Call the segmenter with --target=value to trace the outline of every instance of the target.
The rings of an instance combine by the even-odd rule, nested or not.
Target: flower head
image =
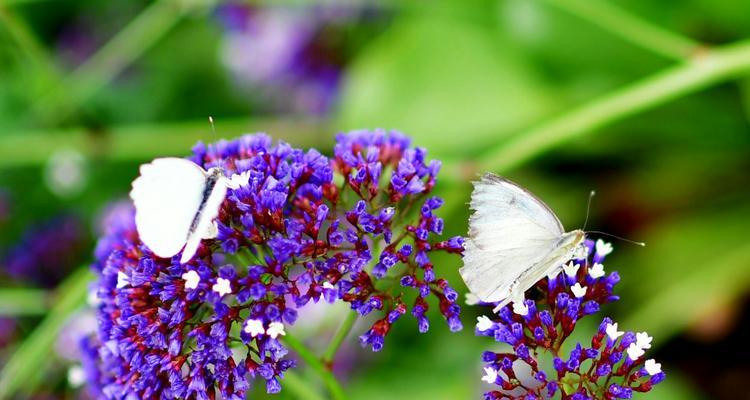
[[[189,272],[183,273],[181,277],[185,281],[184,286],[186,290],[197,289],[198,285],[200,282],[200,276],[195,270],[190,270]]]
[[[624,334],[624,332],[618,331],[618,323],[608,323],[607,322],[605,331],[608,337],[613,341],[615,340]]]
[[[586,240],[581,250],[575,252],[574,258],[562,266],[564,273],[549,277],[537,283],[536,290],[542,296],[536,301],[527,299],[521,303],[515,301],[513,305],[500,308],[497,321],[482,320],[475,331],[479,335],[491,337],[510,346],[512,351],[495,353],[489,350],[482,355],[486,366],[483,381],[496,385],[496,389],[485,394],[485,399],[527,399],[531,398],[596,399],[630,398],[633,391],[646,392],[665,377],[655,360],[642,361],[645,351],[650,348],[652,338],[644,332],[639,333],[618,331],[618,324],[605,317],[589,343],[576,343],[567,355],[561,354],[561,348],[582,318],[598,312],[600,305],[619,299],[613,293],[614,286],[619,282],[619,276],[615,271],[605,276],[602,262],[612,249],[608,243]],[[591,384],[581,386],[574,383],[585,380]],[[495,378],[489,371],[498,371]],[[553,367],[545,370],[547,364]]]
[[[314,150],[302,151],[282,142],[274,144],[267,135],[247,135],[235,140],[195,146],[191,160],[204,168],[220,167],[231,181],[216,222],[216,237],[203,240],[194,258],[184,265],[177,255],[171,259],[158,258],[138,240],[131,210],[113,221],[97,247],[94,269],[99,275],[97,294],[100,350],[91,363],[98,374],[87,374],[94,389],[108,398],[209,398],[220,395],[228,399],[244,398],[253,378],[265,380],[267,393],[281,391],[280,379],[295,363],[285,358],[288,351],[282,343],[287,327],[295,323],[299,309],[311,301],[346,302],[360,315],[378,314],[382,316],[359,340],[376,351],[382,348],[392,325],[409,310],[402,293],[406,288],[418,294],[410,312],[418,319],[421,332],[429,326],[425,313],[433,297],[452,332],[461,328],[456,293],[446,280],[437,276],[430,256],[435,252],[461,253],[462,238],[440,239],[442,220],[435,214],[443,200],[429,196],[436,179],[439,163],[427,160],[424,149],[410,147],[408,138],[399,133],[377,130],[338,135],[334,160]],[[384,277],[401,285],[380,284]],[[335,185],[334,176],[345,184]]]
[[[645,371],[649,374],[649,375],[654,376],[660,373],[661,373],[661,364],[656,362],[654,359],[648,359],[644,364]]]

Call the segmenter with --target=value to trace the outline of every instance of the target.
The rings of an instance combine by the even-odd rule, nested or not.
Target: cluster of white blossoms
[[[649,336],[647,332],[638,332],[636,335],[636,340],[627,347],[626,351],[630,360],[635,361],[642,357],[645,353],[646,350],[651,348],[651,344],[653,337]],[[624,334],[624,332],[618,330],[618,323],[611,323],[606,325],[606,334],[613,342],[618,338]],[[657,363],[653,358],[645,361],[644,367],[648,374],[653,376],[661,372],[661,364]]]
[[[284,336],[286,335],[283,324],[279,322],[273,322],[269,323],[268,328],[264,328],[263,321],[256,319],[250,319],[245,322],[244,332],[248,334],[252,337],[254,337],[265,334],[275,340],[278,336]]]

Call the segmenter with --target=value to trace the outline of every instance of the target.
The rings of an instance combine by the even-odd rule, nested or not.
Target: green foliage
[[[394,26],[363,52],[349,71],[348,84],[342,99],[340,115],[336,126],[343,129],[371,126],[397,127],[413,136],[417,142],[429,141],[431,150],[440,155],[460,156],[471,147],[474,141],[500,141],[508,134],[548,114],[553,107],[553,94],[545,91],[542,83],[521,53],[504,40],[499,41],[495,32],[467,21],[443,15],[437,16],[408,15],[394,22]]]

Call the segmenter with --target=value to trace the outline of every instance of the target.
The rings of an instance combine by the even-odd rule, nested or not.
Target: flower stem
[[[658,26],[628,12],[609,1],[593,0],[547,0],[547,3],[590,22],[611,33],[635,45],[670,59],[681,61],[694,55],[697,51],[705,46],[701,43]]]
[[[596,130],[614,122],[647,110],[653,109],[670,101],[741,75],[750,72],[750,39],[724,46],[708,51],[704,55],[661,72],[603,96],[548,122],[517,135],[512,139],[480,157],[475,167],[480,171],[507,171],[516,167],[543,152],[570,140]]]
[[[284,343],[297,353],[302,360],[318,375],[330,393],[333,400],[347,400],[343,389],[331,370],[308,348],[299,340],[288,332],[284,338]]]
[[[357,311],[350,311],[345,319],[344,319],[331,340],[323,356],[323,362],[329,366],[333,362],[336,354],[343,342],[349,334],[355,323],[358,317]]]
[[[325,400],[317,391],[311,389],[304,379],[295,372],[296,371],[288,370],[284,372],[284,377],[282,381],[282,386],[287,390],[294,394],[296,398],[307,400]]]
[[[273,136],[301,147],[320,146],[329,140],[329,135],[323,124],[316,120],[300,119],[293,120],[270,118],[234,118],[232,119],[218,119],[215,123],[219,136],[212,134],[208,121],[204,119],[175,123],[147,124],[107,128],[100,132],[92,132],[82,128],[33,131],[7,132],[0,136],[0,168],[37,166],[45,163],[57,150],[73,148],[87,158],[95,158],[111,162],[126,161],[144,161],[158,156],[173,155],[182,155],[199,140],[212,141],[226,135],[236,136],[238,132],[253,132],[258,131],[279,132]],[[23,147],[23,152],[16,151]]]
[[[49,305],[49,292],[42,289],[18,288],[4,288],[0,290],[0,316],[23,316],[42,315],[48,311]]]

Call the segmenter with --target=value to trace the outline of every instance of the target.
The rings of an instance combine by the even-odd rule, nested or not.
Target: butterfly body
[[[212,168],[207,171],[189,160],[177,158],[159,158],[140,167],[140,176],[133,181],[130,195],[136,210],[136,225],[141,241],[156,255],[163,258],[173,257],[182,250],[181,263],[187,263],[194,255],[202,239],[215,237],[216,232],[214,221],[227,192],[228,182],[220,168]]]
[[[584,231],[576,230],[566,233],[558,219],[548,206],[532,194],[511,181],[492,174],[485,174],[475,185],[470,205],[474,212],[469,221],[469,237],[465,244],[464,265],[460,270],[461,275],[472,293],[482,302],[499,303],[499,307],[523,297],[523,293],[544,277],[556,275],[564,262],[570,259],[578,247],[584,242]]]

